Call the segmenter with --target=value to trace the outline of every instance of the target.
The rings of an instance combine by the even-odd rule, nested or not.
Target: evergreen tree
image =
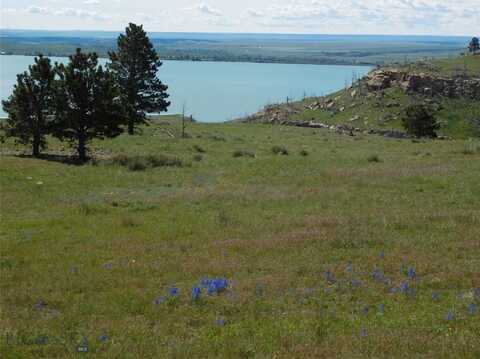
[[[98,56],[94,53],[83,53],[78,48],[76,53],[70,57],[70,62],[66,65],[57,65],[57,69],[60,79],[56,94],[56,108],[54,128],[54,135],[62,140],[66,139],[77,144],[76,145],[80,162],[85,162],[87,158],[87,150],[88,142],[94,138],[110,138],[118,136],[122,131],[121,126],[123,122],[119,93],[114,77],[111,72],[98,65]]]
[[[478,51],[480,51],[480,42],[479,38],[475,37],[471,40],[471,41],[469,45],[469,51],[473,53],[474,54]]]
[[[423,105],[419,104],[414,104],[407,107],[404,118],[402,119],[403,125],[407,132],[408,133],[417,137],[430,137],[434,138],[437,137],[436,131],[441,127],[437,122],[430,109]]]
[[[32,155],[36,157],[40,157],[40,151],[45,148],[46,144],[45,137],[49,132],[48,121],[53,109],[53,89],[55,78],[55,72],[49,59],[41,55],[35,58],[35,63],[29,67],[29,70],[21,74],[17,75],[17,82],[9,99],[2,102],[4,111],[8,114],[5,130],[6,137],[15,137],[19,143],[32,145]]]
[[[126,29],[126,34],[121,34],[118,38],[118,51],[109,53],[111,62],[108,67],[115,73],[116,79],[120,87],[125,112],[128,117],[128,133],[133,136],[135,127],[146,122],[146,113],[155,113],[166,111],[170,104],[167,100],[168,96],[167,91],[168,87],[161,82],[157,76],[157,72],[162,64],[147,35],[142,26],[137,26],[131,22]]]

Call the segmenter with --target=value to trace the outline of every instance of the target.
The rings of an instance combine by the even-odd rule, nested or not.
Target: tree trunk
[[[86,141],[84,136],[82,134],[79,138],[78,149],[79,161],[82,163],[86,162],[87,158],[86,151]]]
[[[40,155],[40,136],[37,134],[35,134],[33,139],[32,150],[32,154],[33,156],[38,158]]]
[[[128,126],[128,134],[130,135],[134,135],[134,118],[130,117],[129,119]]]

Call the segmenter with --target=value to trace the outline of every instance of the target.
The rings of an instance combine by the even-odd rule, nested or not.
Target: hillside
[[[86,166],[71,165],[69,148],[52,140],[42,160],[22,155],[27,149],[7,141],[1,145],[0,170],[1,205],[0,260],[0,357],[5,358],[194,358],[388,358],[422,357],[433,358],[478,358],[480,354],[478,308],[480,301],[479,201],[480,143],[472,141],[399,141],[361,134],[351,137],[317,129],[253,124],[187,124],[188,138],[180,138],[180,123],[175,117],[161,117],[139,135],[92,142],[94,159]]]
[[[405,107],[412,103],[423,103],[430,106],[436,113],[437,120],[441,125],[440,135],[449,137],[464,138],[480,136],[480,56],[467,56],[458,58],[421,62],[408,65],[384,67],[374,70],[366,77],[357,81],[350,87],[328,96],[317,98],[308,98],[297,102],[268,106],[264,111],[242,120],[246,122],[279,123],[284,124],[320,123],[329,126],[340,126],[340,130],[350,132],[368,131],[382,133],[388,133],[402,131],[401,120]]]

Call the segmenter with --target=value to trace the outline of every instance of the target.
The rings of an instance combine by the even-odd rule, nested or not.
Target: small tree
[[[471,41],[469,45],[469,51],[473,53],[474,54],[476,54],[477,51],[480,51],[480,42],[479,38],[475,37],[471,40]]]
[[[119,135],[122,131],[121,127],[123,120],[118,89],[113,76],[110,71],[104,69],[98,65],[98,56],[94,53],[85,54],[79,49],[71,56],[68,65],[57,65],[57,69],[60,79],[56,94],[56,111],[54,131],[54,135],[61,139],[66,139],[77,144],[76,145],[80,162],[85,162],[87,158],[87,150],[88,142],[94,138],[111,138]]]
[[[440,127],[432,113],[426,106],[418,104],[409,106],[406,110],[404,118],[402,119],[403,125],[407,132],[408,133],[417,137],[431,137],[433,138],[437,136],[436,132]]]
[[[8,118],[5,128],[5,136],[17,138],[19,143],[32,145],[32,155],[36,157],[40,157],[40,151],[45,148],[46,144],[45,136],[49,133],[48,124],[48,118],[51,114],[53,109],[53,89],[55,78],[55,72],[51,65],[50,59],[41,55],[35,58],[35,63],[29,67],[28,72],[17,75],[17,82],[9,99],[2,102],[4,111],[8,114]]]
[[[122,99],[128,119],[128,133],[133,136],[135,127],[146,122],[146,113],[153,112],[157,113],[166,111],[170,104],[167,100],[168,96],[167,91],[168,87],[161,82],[157,76],[157,72],[162,64],[147,35],[142,26],[137,26],[131,22],[126,29],[126,34],[121,34],[117,40],[118,51],[109,53],[111,62],[108,66],[114,72],[120,87]]]

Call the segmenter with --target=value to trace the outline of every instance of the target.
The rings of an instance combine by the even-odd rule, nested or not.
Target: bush
[[[110,162],[115,165],[119,165],[127,168],[131,171],[144,171],[149,168],[164,167],[182,167],[183,163],[181,159],[176,157],[164,155],[135,156],[131,157],[122,154],[114,157]]]
[[[430,109],[423,105],[417,104],[407,107],[404,118],[402,120],[403,125],[406,131],[411,135],[418,137],[428,137],[433,138],[437,137],[436,131],[441,127],[437,122]]]
[[[206,152],[203,148],[198,145],[194,145],[193,148],[196,152],[200,153],[204,153]]]
[[[377,163],[381,162],[381,160],[379,156],[375,154],[374,155],[370,155],[367,159],[368,162],[373,163]]]
[[[128,162],[127,166],[130,171],[144,171],[147,169],[147,165],[145,161],[141,158],[137,157],[128,161]]]
[[[300,155],[304,157],[307,157],[309,154],[310,153],[306,150],[302,150],[301,152],[300,150]]]
[[[237,150],[233,152],[233,156],[234,158],[245,157],[254,158],[256,157],[254,153],[250,151],[242,150]]]
[[[193,160],[197,162],[199,162],[203,160],[203,156],[200,154],[196,154],[195,156],[194,154]]]
[[[288,155],[289,153],[287,149],[283,146],[273,146],[272,148],[272,152],[277,155]]]

